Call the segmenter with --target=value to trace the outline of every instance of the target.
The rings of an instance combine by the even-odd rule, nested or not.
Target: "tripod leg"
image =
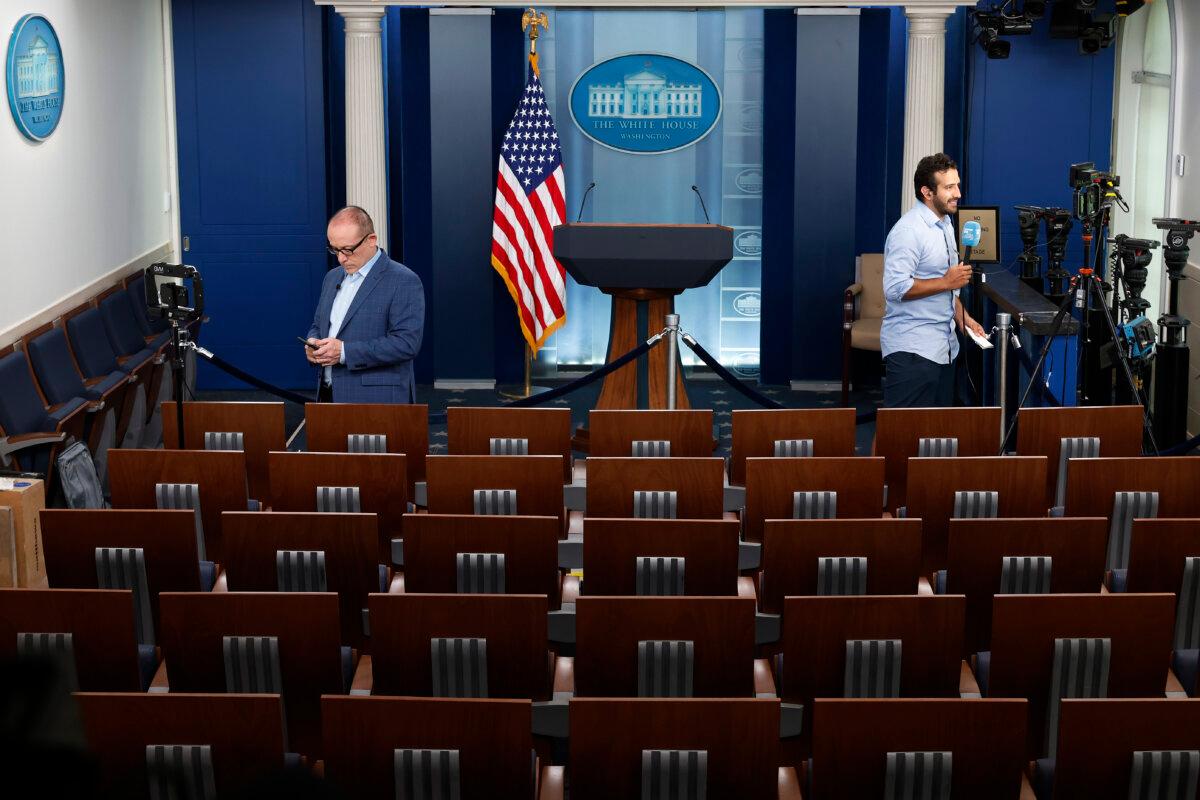
[[[1147,408],[1146,399],[1136,383],[1126,354],[1120,344],[1114,322],[1108,315],[1104,314],[1104,319],[1107,325],[1109,335],[1114,343],[1114,352],[1122,374],[1129,389],[1143,409],[1143,421],[1144,431],[1153,451],[1157,455],[1158,447],[1153,434],[1153,427]],[[1088,282],[1090,291],[1095,293],[1103,305],[1103,288],[1099,278],[1093,274]]]
[[[1077,276],[1070,279],[1066,293],[1062,299],[1058,310],[1052,321],[1050,330],[1045,339],[1024,391],[1014,411],[1012,419],[1002,441],[999,454],[1003,455],[1015,429],[1020,412],[1024,405],[1041,370],[1054,339],[1058,334],[1067,315],[1074,298],[1074,289],[1079,278]]]

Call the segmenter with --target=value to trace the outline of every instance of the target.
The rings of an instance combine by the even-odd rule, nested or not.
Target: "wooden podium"
[[[613,298],[607,361],[611,362],[662,329],[665,315],[674,312],[674,297],[686,289],[706,286],[732,257],[733,228],[710,224],[660,225],[656,224],[567,223],[554,228],[554,256],[580,285],[596,286]],[[665,345],[653,348],[648,354],[605,377],[596,409],[667,409],[666,349]],[[690,408],[681,368],[677,370],[676,408]]]

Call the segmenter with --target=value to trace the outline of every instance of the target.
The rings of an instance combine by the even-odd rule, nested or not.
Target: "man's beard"
[[[939,198],[935,197],[934,200],[935,209],[939,216],[949,216],[954,213],[954,209],[951,209],[948,201],[944,202]]]

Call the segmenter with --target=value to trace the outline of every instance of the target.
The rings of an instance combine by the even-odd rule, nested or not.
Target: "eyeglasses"
[[[327,251],[332,255],[336,255],[340,254],[349,257],[359,248],[372,233],[368,233],[357,243],[350,247],[336,248],[331,244],[327,242]]]

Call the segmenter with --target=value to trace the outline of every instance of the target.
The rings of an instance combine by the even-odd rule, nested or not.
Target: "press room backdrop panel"
[[[859,17],[856,9],[839,12],[796,15],[796,67],[795,150],[793,180],[796,248],[791,296],[792,340],[799,345],[793,348],[791,374],[794,379],[826,380],[840,368],[841,355],[834,332],[840,333],[841,305],[836,301],[854,275],[858,113]]]
[[[989,60],[978,46],[972,49],[968,88],[969,104],[963,205],[993,205],[1001,208],[1002,267],[1019,272],[1014,260],[1022,248],[1013,204],[1071,207],[1073,196],[1068,180],[1069,164],[1093,160],[1100,170],[1109,168],[1112,128],[1115,46],[1089,56],[1079,54],[1077,40],[1057,40],[1049,38],[1049,17],[1035,22],[1032,36],[1014,38],[1009,60]],[[1073,275],[1083,258],[1079,222],[1074,223],[1068,246],[1066,267]],[[1042,274],[1046,273],[1044,226],[1040,233],[1038,254],[1043,257]]]
[[[4,3],[0,9],[0,29],[7,35],[24,12],[45,14],[59,35],[65,70],[65,95],[61,122],[52,136],[40,144],[25,139],[18,131],[6,107],[0,114],[0,219],[4,220],[4,246],[0,254],[0,331],[4,331],[171,240],[171,207],[174,201],[168,154],[164,43],[160,0],[131,0],[117,5],[86,0],[41,0],[35,3]]]
[[[711,352],[752,379],[758,375],[762,202],[763,11],[759,9],[676,11],[627,11],[550,9],[550,30],[539,39],[542,79],[560,136],[566,168],[568,218],[573,221],[588,183],[596,183],[583,214],[583,222],[703,223],[704,216],[691,184],[703,191],[712,222],[735,228],[735,259],[706,287],[687,291],[675,301],[683,325]],[[636,155],[614,151],[585,137],[569,116],[569,94],[576,79],[594,63],[629,53],[659,53],[682,59],[703,68],[723,91],[722,117],[706,138],[691,146],[668,154]],[[542,361],[562,365],[594,365],[605,360],[611,305],[609,296],[567,280],[567,324],[550,339]],[[683,353],[684,364],[699,363],[686,348]]]
[[[236,5],[205,0],[173,0],[181,227],[191,246],[182,258],[199,269],[204,279],[207,313],[212,320],[203,329],[203,344],[234,365],[284,388],[315,388],[316,375],[295,339],[308,331],[329,258],[325,251],[326,179],[321,12],[310,0],[262,0]],[[244,389],[245,385],[202,362],[197,384],[203,389]]]

